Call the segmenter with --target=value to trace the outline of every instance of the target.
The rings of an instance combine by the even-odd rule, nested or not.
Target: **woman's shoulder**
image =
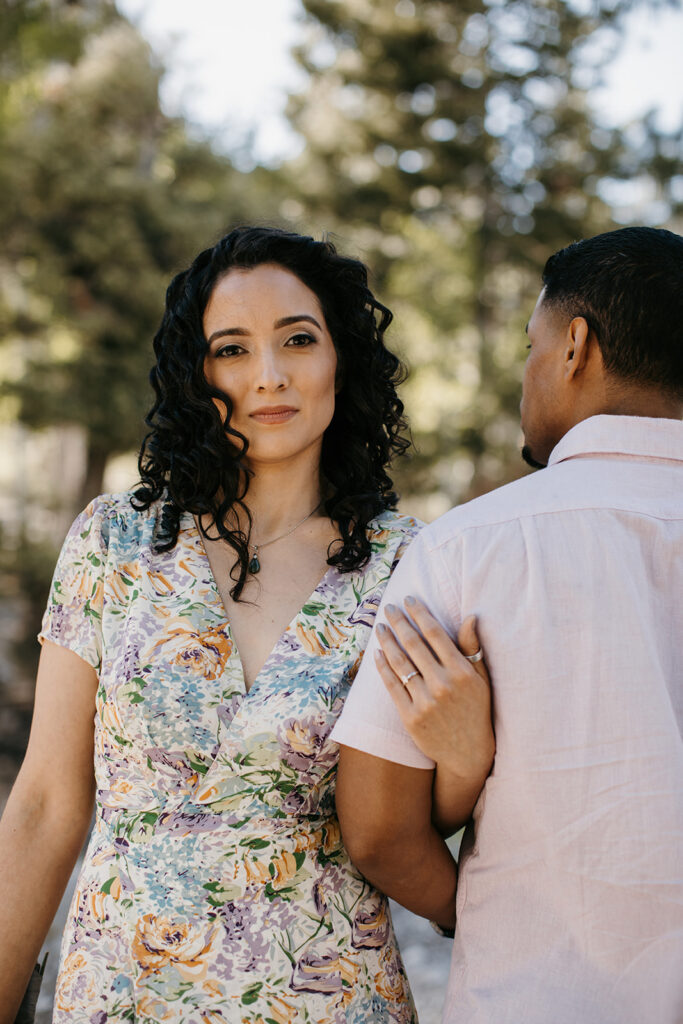
[[[385,510],[371,520],[369,527],[374,535],[384,534],[402,539],[412,538],[418,534],[425,524],[415,517],[393,510]]]
[[[106,493],[101,494],[91,500],[78,517],[88,521],[118,520],[132,523],[140,519],[156,518],[157,510],[161,503],[160,501],[152,503],[147,509],[137,508],[135,502],[135,489],[125,491]]]
[[[374,553],[383,554],[395,564],[424,525],[421,521],[411,516],[392,510],[385,510],[373,519],[369,525],[371,546]]]
[[[77,517],[72,526],[70,533],[78,535],[84,539],[88,536],[97,535],[103,549],[108,547],[113,537],[122,535],[139,538],[141,533],[153,531],[162,506],[162,501],[153,502],[146,510],[136,507],[134,490],[105,493],[96,496]]]

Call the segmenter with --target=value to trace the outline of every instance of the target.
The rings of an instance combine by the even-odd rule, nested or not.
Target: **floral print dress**
[[[363,570],[344,574],[331,567],[276,644],[249,691],[202,540],[191,515],[183,515],[177,546],[159,555],[151,550],[159,504],[144,513],[132,509],[129,494],[98,497],[74,522],[59,557],[41,636],[76,652],[99,672],[95,722],[96,818],[64,933],[53,1024],[112,1024],[120,1022],[191,1024],[369,1024],[408,1024],[417,1020],[385,899],[354,869],[343,846],[333,803],[338,746],[328,738],[363,654],[380,598],[393,567],[419,527],[415,520],[387,511],[371,523],[372,558]]]

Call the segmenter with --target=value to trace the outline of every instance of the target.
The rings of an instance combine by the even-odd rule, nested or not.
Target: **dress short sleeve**
[[[104,585],[104,574],[108,541],[108,504],[105,498],[97,498],[74,521],[63,544],[54,574],[47,605],[38,639],[41,644],[49,640],[74,652],[99,671],[102,652],[102,616]]]

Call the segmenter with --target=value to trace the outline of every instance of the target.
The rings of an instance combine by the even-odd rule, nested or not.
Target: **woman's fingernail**
[[[412,596],[407,596],[405,599],[405,604],[411,606],[413,606],[417,604],[417,599]]]
[[[392,614],[396,614],[400,611],[399,610],[396,605],[390,604],[386,606],[386,609],[387,613]]]
[[[388,628],[384,623],[380,623],[377,627],[377,631],[380,636],[384,635],[388,632]]]

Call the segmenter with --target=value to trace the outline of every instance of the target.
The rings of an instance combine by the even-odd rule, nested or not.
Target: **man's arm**
[[[454,927],[457,867],[442,836],[451,834],[468,821],[492,762],[495,748],[492,730],[488,676],[482,659],[473,666],[464,655],[476,653],[479,646],[473,617],[460,628],[457,647],[422,603],[409,601],[410,618],[393,605],[385,609],[389,628],[380,623],[377,636],[382,649],[374,651],[377,669],[395,703],[406,730],[423,754],[436,762],[436,770],[406,766],[341,745],[337,790],[337,808],[345,844],[355,865],[378,888],[415,913],[430,918],[445,928]]]
[[[341,746],[337,788],[337,803],[344,839],[354,861],[371,880],[399,902],[445,926],[453,926],[456,866],[439,831],[448,833],[468,819],[494,756],[488,685],[457,650],[449,634],[461,617],[456,593],[444,567],[444,551],[433,552],[423,532],[408,549],[389,582],[363,662],[332,736]],[[430,736],[433,725],[442,725],[439,714],[403,716],[383,676],[387,674],[409,703],[427,678],[436,689],[456,697],[450,710],[459,708],[458,694],[467,696],[461,711],[458,732],[441,729],[439,743],[426,747],[422,742],[422,725]],[[404,670],[397,675],[380,649],[381,625],[397,623],[389,605],[401,606],[409,595],[417,595],[425,609],[413,605],[401,631],[409,630],[401,656],[405,658]],[[430,646],[415,628],[420,624],[433,638]],[[405,677],[416,670],[422,678],[411,677],[406,690],[398,675]],[[421,704],[423,711],[439,699],[435,695]],[[437,760],[446,751],[444,765],[434,764]],[[470,764],[470,751],[480,750]],[[470,635],[467,642],[476,644],[476,636]],[[439,830],[431,820],[435,811]],[[465,742],[462,752],[454,749]],[[448,558],[449,567],[458,560]],[[473,740],[479,734],[481,745]]]
[[[343,745],[340,749],[339,773],[336,794],[337,808],[344,842],[355,865],[376,887],[415,913],[435,921],[446,929],[455,925],[455,901],[457,866],[444,840],[431,823],[433,771],[394,763]]]

